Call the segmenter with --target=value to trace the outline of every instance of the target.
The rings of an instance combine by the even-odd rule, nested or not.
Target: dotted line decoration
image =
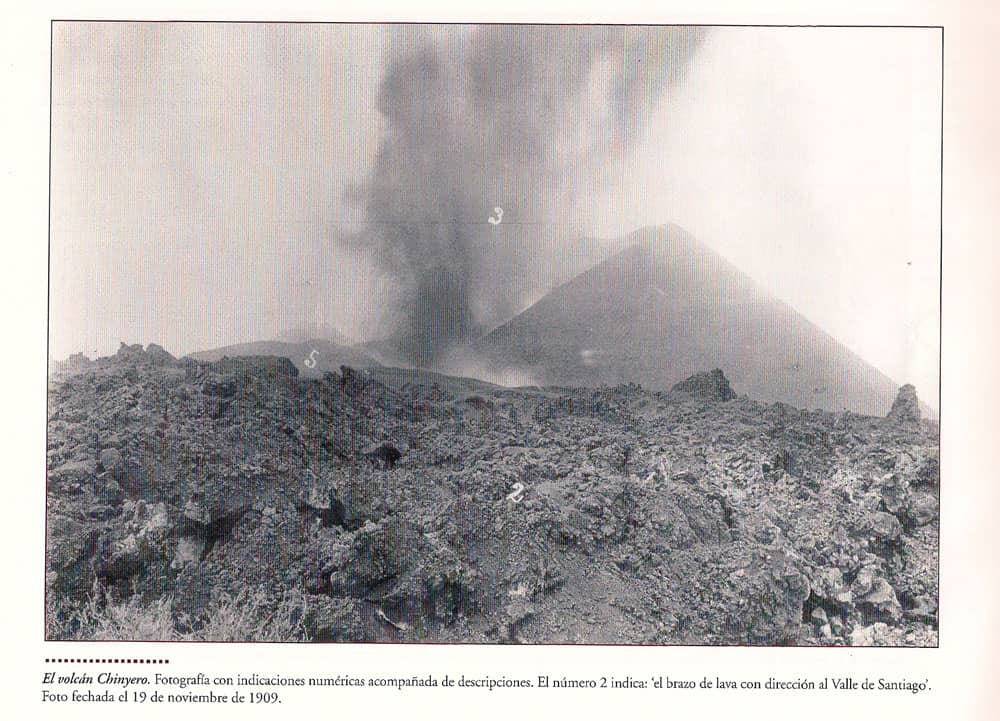
[[[102,658],[98,659],[63,659],[61,658],[55,659],[45,658],[44,663],[86,663],[109,664],[169,664],[169,659],[118,659],[120,658],[106,659]]]

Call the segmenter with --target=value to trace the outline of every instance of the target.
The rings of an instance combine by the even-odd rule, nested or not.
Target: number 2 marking
[[[512,485],[514,492],[513,492],[507,496],[508,500],[518,504],[522,499],[525,488],[523,483],[518,482]]]

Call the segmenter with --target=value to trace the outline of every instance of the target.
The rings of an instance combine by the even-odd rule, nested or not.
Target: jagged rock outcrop
[[[728,401],[734,399],[736,395],[731,388],[728,380],[720,368],[707,372],[698,373],[674,385],[671,389],[672,394],[682,394],[698,400],[717,401]]]
[[[144,359],[144,349],[142,344],[127,344],[122,341],[116,354],[116,359],[122,361],[140,361]]]
[[[152,343],[147,346],[145,351],[147,359],[154,364],[165,365],[176,363],[177,359],[163,348],[157,344]]]
[[[915,387],[909,383],[900,388],[889,412],[887,418],[891,421],[901,424],[918,424],[921,419],[921,415],[920,406]]]

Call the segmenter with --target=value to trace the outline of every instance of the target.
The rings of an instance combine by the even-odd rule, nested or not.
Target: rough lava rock
[[[721,369],[715,369],[711,371],[699,373],[675,384],[671,389],[671,394],[684,394],[698,400],[719,401],[728,401],[736,398],[736,394],[731,388],[728,380]]]
[[[151,362],[158,365],[167,365],[176,363],[176,358],[159,345],[151,343],[147,346],[145,351],[147,359]]]
[[[217,595],[302,593],[301,622],[316,641],[520,643],[890,645],[937,645],[938,433],[930,424],[908,426],[862,415],[804,410],[735,396],[721,371],[697,374],[668,393],[649,392],[634,384],[600,388],[509,388],[417,371],[386,368],[302,378],[288,358],[240,357],[210,362],[172,356],[153,344],[122,347],[115,356],[55,367],[49,385],[46,578],[51,612],[66,618],[98,597],[141,603],[170,596],[178,619],[198,617]],[[406,451],[399,463],[372,463],[363,453],[387,443]],[[57,623],[48,637],[72,637]]]
[[[889,412],[886,418],[900,424],[918,424],[921,419],[921,413],[918,399],[915,387],[909,383],[900,388]]]

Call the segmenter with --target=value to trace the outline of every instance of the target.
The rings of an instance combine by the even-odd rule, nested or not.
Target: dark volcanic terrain
[[[741,396],[752,387],[695,364],[708,359],[690,354],[686,370],[701,371],[670,391],[652,392],[634,384],[588,388],[505,388],[416,371],[343,369],[306,379],[287,357],[175,359],[160,347],[123,346],[116,356],[93,361],[77,356],[55,367],[50,377],[47,474],[47,634],[49,638],[198,638],[394,642],[877,645],[937,645],[939,471],[937,427],[920,417],[916,394],[904,386],[889,417],[805,410]],[[222,634],[215,632],[224,613],[240,620]],[[652,315],[649,323],[679,322],[680,315]],[[623,319],[636,317],[636,309],[621,308]],[[800,392],[811,399],[811,377]]]

